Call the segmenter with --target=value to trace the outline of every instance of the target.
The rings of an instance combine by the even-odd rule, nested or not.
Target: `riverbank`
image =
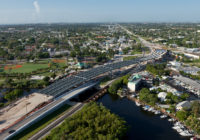
[[[156,110],[160,110],[158,111],[162,112],[162,114],[169,116],[169,117],[174,119],[175,121],[180,122],[184,124],[184,128],[185,127],[190,131],[194,131],[189,127],[185,124],[185,123],[180,121],[175,115],[175,114],[170,113],[168,112],[164,109],[157,106],[158,105],[152,106],[150,105],[144,102],[143,102],[136,98],[132,97],[130,96],[132,95],[128,95],[127,98],[132,101],[136,103],[136,102],[142,105],[143,106],[147,105],[156,109]],[[198,135],[193,135],[197,138],[200,139],[200,136]]]
[[[160,116],[152,114],[153,113],[145,111],[140,107],[136,106],[136,104],[132,101],[126,98],[121,98],[117,95],[105,94],[105,95],[97,100],[97,102],[102,103],[106,108],[110,109],[111,112],[116,114],[123,118],[126,122],[129,127],[125,140],[134,140],[132,139],[140,140],[145,140],[149,139],[156,140],[171,140],[169,139],[176,140],[189,140],[189,138],[180,136],[177,132],[172,129],[173,124],[165,119],[161,119]]]
[[[117,114],[118,115],[124,119],[129,127],[129,129],[126,136],[125,140],[134,140],[132,139],[139,140],[145,140],[149,139],[156,140],[189,140],[189,138],[180,136],[177,132],[172,129],[173,124],[165,119],[161,119],[160,116],[152,114],[151,112],[147,112],[143,110],[143,109],[139,107],[132,101],[126,98],[120,98],[119,96],[115,95],[105,94],[104,96],[100,98],[97,102],[101,103],[113,113]]]

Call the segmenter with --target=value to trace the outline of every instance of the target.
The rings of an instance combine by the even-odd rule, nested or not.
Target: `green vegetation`
[[[150,50],[146,47],[143,47],[140,43],[136,43],[134,44],[130,47],[127,47],[122,50],[123,52],[123,54],[132,54],[133,55],[138,54],[142,54],[143,51],[147,52]],[[132,53],[129,53],[130,52]]]
[[[30,127],[28,128],[24,131],[16,136],[14,139],[16,140],[20,139],[18,140],[26,140],[28,139],[35,134],[47,126],[61,116],[65,113],[67,112],[70,107],[70,106],[66,104],[66,105],[63,106],[49,115],[44,118],[38,122],[34,124]]]
[[[186,109],[179,111],[176,113],[176,117],[182,121],[186,123],[185,124],[191,128],[199,135],[200,135],[200,119],[199,121],[200,113],[200,103],[198,101],[194,101],[193,104],[192,104],[190,109]]]
[[[125,58],[124,56],[123,61],[132,60],[138,57],[136,56],[128,56],[126,57]]]
[[[108,92],[112,94],[117,94],[117,91],[125,85],[127,85],[128,81],[129,76],[130,77],[129,73],[128,75],[126,75],[122,77],[121,77],[114,81],[110,87],[108,88]]]
[[[153,24],[139,24],[131,26],[132,27],[128,26],[133,32],[137,33],[137,35],[141,36],[146,40],[147,40],[162,44],[163,45],[167,45],[173,48],[175,48],[178,46],[183,46],[189,48],[198,48],[200,44],[198,41],[200,37],[199,33],[197,33],[197,30],[200,28],[196,25],[198,24],[178,24],[180,23],[174,24],[159,24],[155,23]]]
[[[154,86],[159,86],[160,82],[160,80],[157,76],[156,78],[153,78],[152,82]]]
[[[170,73],[170,71],[169,70],[165,70],[166,66],[166,64],[157,64],[153,65],[149,64],[146,66],[146,70],[151,73],[155,76],[157,75],[160,76],[165,75],[169,75]]]
[[[4,98],[9,101],[11,101],[15,100],[21,96],[23,95],[23,90],[21,89],[15,89],[9,92],[5,92],[4,95],[5,95]]]
[[[178,103],[185,100],[190,96],[188,95],[190,94],[184,93],[179,97],[175,95],[174,95],[170,92],[168,92],[167,95],[166,100],[167,98],[166,103],[171,104]]]
[[[32,63],[25,63],[22,65],[6,66],[6,69],[8,70],[0,72],[0,87],[7,88],[22,88],[20,87],[27,88],[41,88],[49,84],[50,83],[46,80],[31,80],[30,77],[34,76],[32,75],[45,76],[50,78],[50,77],[54,79],[57,75],[63,74],[65,72],[66,64],[66,60],[62,59],[55,59],[51,60],[41,60],[43,61],[37,60],[36,62]],[[10,80],[11,78],[11,82]]]
[[[101,80],[100,85],[103,85],[107,82],[111,80],[112,79],[108,76],[105,77]]]
[[[188,112],[183,110],[176,112],[176,117],[181,121],[182,121],[186,120],[188,116]]]
[[[50,140],[69,139],[78,140],[82,139],[86,140],[103,139],[110,139],[108,140],[116,139],[114,140],[120,139],[125,135],[127,130],[126,123],[126,122],[116,115],[112,113],[102,105],[97,105],[99,104],[93,102],[88,104],[84,107],[79,112],[68,118],[59,126],[51,131],[51,133],[43,140]]]
[[[23,64],[21,68],[13,69],[11,69],[5,70],[5,72],[10,73],[28,73],[39,69],[48,68],[48,64],[38,64],[30,63],[27,63]]]
[[[155,105],[156,102],[158,102],[157,94],[156,94],[152,92],[148,89],[146,88],[142,88],[139,93],[139,96],[140,100],[146,103],[151,105]]]
[[[169,109],[168,109],[171,113],[175,113],[176,112],[176,108],[175,105],[170,105]]]
[[[21,89],[25,90],[23,89],[38,88],[42,88],[50,84],[48,83],[50,82],[46,81],[45,82],[46,78],[43,80],[36,80],[20,79],[16,79],[12,80],[11,78],[8,78],[4,80],[5,81],[1,83],[0,86],[0,87],[5,88],[16,88]]]
[[[200,80],[200,75],[194,75],[183,72],[185,71],[180,71],[180,74],[184,76],[188,77],[195,80]]]
[[[101,53],[103,54],[99,54],[96,58],[96,62],[106,62],[108,60],[108,56],[107,58],[106,53]]]

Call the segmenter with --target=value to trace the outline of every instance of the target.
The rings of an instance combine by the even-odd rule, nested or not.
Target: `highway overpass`
[[[133,60],[125,61],[118,62],[100,66],[95,68],[90,69],[86,71],[79,72],[78,74],[67,77],[62,79],[39,91],[37,92],[40,93],[55,97],[54,98],[54,101],[37,111],[28,117],[9,128],[2,133],[0,135],[0,139],[9,139],[13,137],[17,134],[21,132],[25,129],[46,116],[61,106],[68,100],[73,97],[79,94],[97,84],[96,82],[90,82],[99,76],[101,75],[108,74],[113,71],[125,67],[144,62],[162,58],[162,56],[168,51],[164,50],[156,50],[149,55],[144,57],[140,57]],[[8,132],[12,130],[15,130],[15,132],[11,134]]]
[[[139,57],[133,60],[126,61],[122,61],[105,65],[100,66],[95,68],[90,69],[86,71],[79,72],[78,74],[64,78],[58,81],[43,89],[37,92],[51,96],[57,97],[77,86],[78,86],[91,80],[94,79],[100,75],[108,73],[121,68],[126,67],[131,65],[140,63],[151,60],[162,58],[162,55],[166,53],[166,50],[155,50],[154,52],[147,56],[143,57]]]
[[[67,101],[77,95],[80,94],[88,89],[89,89],[97,84],[99,82],[89,82],[77,88],[73,89],[73,90],[63,94],[61,97],[57,98],[52,102],[46,106],[37,111],[28,117],[26,118],[22,121],[11,127],[2,133],[0,134],[0,138],[1,140],[5,139],[7,140],[12,138],[24,130],[29,127],[36,122],[40,120],[46,116],[59,108],[65,104],[66,104]],[[8,132],[12,130],[17,130],[11,134]]]

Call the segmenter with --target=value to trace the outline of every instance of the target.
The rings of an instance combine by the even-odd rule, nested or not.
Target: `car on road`
[[[10,130],[9,133],[10,134],[14,133],[16,130]]]

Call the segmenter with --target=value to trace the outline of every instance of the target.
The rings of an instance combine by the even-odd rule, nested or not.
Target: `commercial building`
[[[188,53],[184,53],[185,56],[191,58],[195,59],[199,59],[200,58],[199,55],[192,54]]]
[[[186,77],[180,76],[175,76],[173,77],[176,81],[180,81],[183,85],[184,83],[184,87],[192,92],[197,95],[200,96],[200,83],[196,81]]]
[[[140,85],[142,80],[142,76],[138,74],[133,76],[132,76],[128,83],[128,88],[129,88],[131,92],[133,92],[137,91],[137,90]]]
[[[185,72],[186,73],[194,75],[198,75],[198,73],[200,70],[200,68],[196,67],[181,67],[180,70]]]

